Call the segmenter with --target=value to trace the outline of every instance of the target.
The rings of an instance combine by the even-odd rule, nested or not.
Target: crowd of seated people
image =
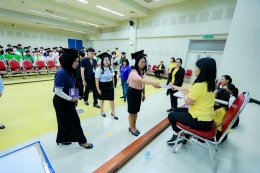
[[[8,69],[9,65],[9,61],[14,60],[18,61],[22,70],[23,66],[23,61],[31,61],[33,64],[34,68],[36,68],[36,62],[40,60],[45,62],[44,63],[46,68],[48,65],[48,63],[47,62],[51,60],[55,62],[55,66],[58,67],[60,67],[59,57],[62,51],[62,47],[60,47],[46,48],[41,47],[39,48],[33,48],[30,46],[24,47],[23,48],[21,44],[16,45],[18,46],[13,46],[9,44],[8,44],[6,48],[0,45],[0,61],[3,61]]]

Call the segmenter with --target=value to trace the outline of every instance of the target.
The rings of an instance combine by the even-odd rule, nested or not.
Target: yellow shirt
[[[220,108],[215,110],[214,115],[214,120],[217,126],[217,129],[218,131],[222,131],[222,124],[223,118],[226,112],[226,109],[223,107]]]
[[[176,67],[176,63],[170,63],[169,68],[169,73],[170,73],[172,69]]]
[[[159,65],[159,70],[162,70],[162,65]]]
[[[208,92],[207,89],[207,82],[202,82],[200,83],[196,83],[193,85],[192,86],[190,91],[191,92],[186,96],[195,101],[194,104],[190,105],[189,108],[188,112],[192,115],[193,118],[197,118],[200,121],[212,121],[213,119],[214,110],[213,106],[214,106],[215,93],[213,92]]]
[[[116,51],[116,57],[119,57],[119,51]]]
[[[175,68],[173,72],[172,73],[172,78],[171,83],[174,84],[175,80],[175,76],[176,72],[180,69]]]

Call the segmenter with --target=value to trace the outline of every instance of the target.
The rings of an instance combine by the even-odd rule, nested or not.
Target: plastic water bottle
[[[148,148],[145,152],[145,161],[149,161],[151,156],[151,152]]]

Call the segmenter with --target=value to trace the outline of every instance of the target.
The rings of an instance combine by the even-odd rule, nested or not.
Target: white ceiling
[[[60,28],[89,33],[99,32],[99,29],[104,28],[119,26],[122,21],[126,21],[132,18],[145,17],[149,16],[151,10],[165,6],[187,1],[188,0],[85,0],[89,3],[85,4],[76,0],[0,0],[0,21],[7,22],[28,24],[31,25],[37,25],[42,27],[55,28]],[[95,6],[99,5],[122,14],[125,16],[119,16],[109,12],[100,9]],[[87,24],[88,22],[99,26],[94,26]],[[82,21],[87,23],[80,23],[74,20]],[[153,1],[151,2],[144,2],[146,1]],[[35,11],[39,12],[41,13],[36,13]]]

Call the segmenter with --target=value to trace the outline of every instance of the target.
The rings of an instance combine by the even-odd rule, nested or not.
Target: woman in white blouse
[[[114,78],[113,78],[115,74],[113,70],[110,66],[109,54],[105,52],[105,53],[100,54],[99,57],[101,60],[101,65],[96,69],[95,76],[96,87],[98,92],[98,96],[100,101],[101,115],[101,116],[106,117],[106,115],[104,112],[104,102],[105,100],[109,100],[111,109],[111,116],[116,120],[118,120],[118,118],[115,114],[114,95]]]

